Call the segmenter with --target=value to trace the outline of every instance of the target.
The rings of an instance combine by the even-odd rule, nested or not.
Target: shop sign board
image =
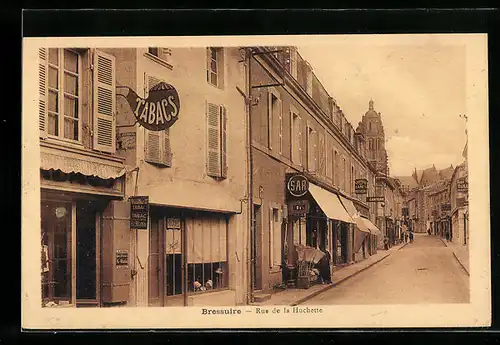
[[[171,127],[179,119],[180,105],[180,100],[177,90],[171,85],[164,82],[160,82],[151,88],[148,93],[148,98],[144,99],[140,97],[132,89],[122,86],[118,87],[128,89],[128,93],[125,97],[133,112],[138,123],[147,129],[153,131],[162,131]]]
[[[440,209],[441,207],[441,212],[451,211],[451,204],[449,203],[442,203]]]
[[[462,192],[467,192],[468,190],[468,182],[466,178],[464,177],[457,179],[457,191]]]
[[[309,188],[309,182],[307,178],[304,176],[299,174],[297,175],[292,175],[288,180],[287,185],[287,189],[290,194],[295,197],[299,197],[303,196],[308,192]]]
[[[368,188],[368,180],[366,179],[356,179],[355,182],[355,193],[358,194],[367,194]]]
[[[131,229],[148,229],[149,207],[149,198],[146,196],[135,196],[129,198],[131,204],[130,225]]]
[[[385,202],[385,197],[383,196],[371,196],[370,198],[370,196],[366,198],[366,201],[369,202],[381,202],[381,203]]]
[[[309,206],[309,202],[306,200],[294,200],[289,203],[288,211],[290,216],[295,216],[299,217],[304,216],[308,213]]]
[[[116,253],[116,267],[123,268],[127,268],[128,266],[128,251],[126,250],[117,250]]]
[[[170,229],[180,229],[181,227],[181,223],[179,218],[167,218],[167,228]]]

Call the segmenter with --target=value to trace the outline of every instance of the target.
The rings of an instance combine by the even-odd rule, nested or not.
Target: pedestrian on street
[[[431,233],[430,228],[429,227],[427,231],[427,232],[430,237]]]
[[[330,284],[332,283],[331,278],[331,269],[330,264],[331,256],[328,250],[324,250],[325,256],[318,262],[317,266],[322,282],[322,284]]]
[[[385,250],[388,250],[389,248],[389,240],[387,236],[384,238],[384,246]]]
[[[410,242],[413,242],[414,238],[413,236],[413,232],[410,232]]]

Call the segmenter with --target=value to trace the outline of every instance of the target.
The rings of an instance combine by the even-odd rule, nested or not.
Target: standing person
[[[331,257],[330,253],[326,250],[324,250],[325,256],[318,262],[317,266],[319,273],[320,276],[322,280],[322,284],[330,284],[332,283],[331,278],[330,263]]]
[[[431,235],[431,231],[429,227],[427,231],[427,232],[429,236]]]
[[[414,238],[413,233],[414,232],[410,231],[410,243],[413,242]]]
[[[385,235],[384,242],[384,246],[385,250],[388,250],[389,249],[388,245],[389,247],[389,238],[386,236]]]

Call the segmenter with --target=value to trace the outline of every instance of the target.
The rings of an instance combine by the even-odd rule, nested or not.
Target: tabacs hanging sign
[[[118,88],[128,89],[128,93],[124,95],[133,112],[137,122],[148,130],[155,131],[160,131],[168,129],[178,120],[180,109],[180,101],[179,96],[175,88],[171,85],[164,82],[160,82],[151,88],[147,99],[144,99],[137,95],[137,93],[128,87],[120,86]]]

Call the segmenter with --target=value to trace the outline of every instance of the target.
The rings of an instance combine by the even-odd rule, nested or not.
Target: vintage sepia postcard
[[[487,60],[487,34],[393,35],[162,37],[28,38],[23,41],[23,98],[22,325],[24,329],[277,328],[352,328],[489,326],[491,322]]]

